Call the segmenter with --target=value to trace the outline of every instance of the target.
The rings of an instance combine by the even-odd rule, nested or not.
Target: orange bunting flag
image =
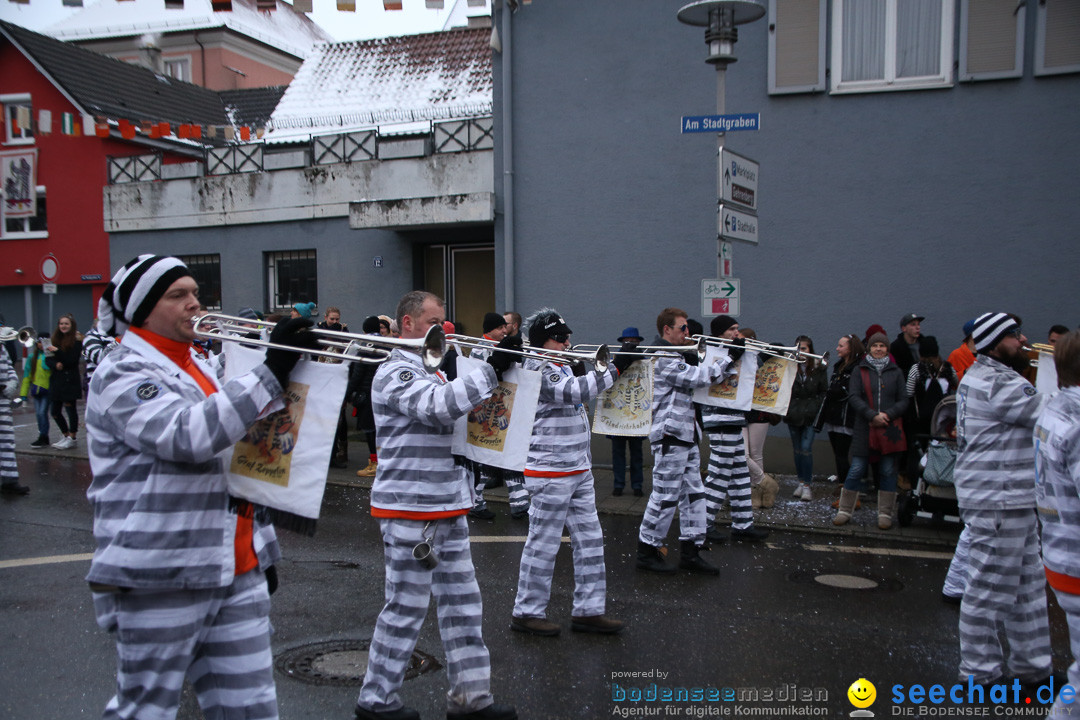
[[[194,139],[201,139],[202,135],[202,126],[198,124],[194,124],[190,126],[190,137]]]
[[[135,126],[129,121],[125,119],[122,119],[118,121],[121,137],[128,139],[133,139],[136,134]]]
[[[384,10],[388,11],[397,10],[403,10],[402,0],[383,0]]]
[[[355,12],[356,7],[355,0],[337,0],[337,7],[338,11],[349,12]]]
[[[96,136],[102,138],[107,138],[109,135],[109,127],[107,119],[99,116],[100,117],[95,118],[95,123],[94,127]]]
[[[167,137],[171,135],[171,128],[170,123],[166,122],[158,122],[158,131],[159,137]]]
[[[186,139],[190,137],[190,125],[186,124],[179,124],[177,130],[177,137],[181,139]]]
[[[250,128],[246,126],[242,126],[240,129],[240,137],[241,141],[246,142],[250,140],[251,134]]]

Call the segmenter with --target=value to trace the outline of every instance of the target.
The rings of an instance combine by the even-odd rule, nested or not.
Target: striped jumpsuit
[[[1045,679],[1052,669],[1044,574],[1040,560],[1035,505],[1035,472],[1032,433],[1037,417],[1047,399],[1012,369],[992,357],[980,354],[959,385],[957,396],[957,430],[958,452],[954,474],[959,507],[970,536],[970,565],[960,613],[959,626],[961,659],[959,669],[961,681],[973,676],[976,683],[997,679],[1008,671],[1023,682]],[[1011,652],[1007,666],[997,632],[1003,626]]]
[[[15,370],[9,359],[9,355],[6,348],[0,346],[0,386],[3,386],[3,392],[0,392],[0,480],[4,485],[17,486],[19,478],[16,460],[14,435],[12,399],[19,396],[19,381]]]
[[[368,663],[357,706],[376,712],[395,711],[403,706],[399,691],[430,603],[434,594],[450,685],[447,695],[448,710],[454,714],[481,710],[493,703],[490,687],[490,656],[481,636],[482,601],[472,562],[466,514],[475,502],[469,474],[463,460],[451,454],[454,423],[490,395],[498,383],[493,367],[486,363],[451,382],[425,367],[417,353],[395,349],[375,374],[372,387],[372,404],[380,449],[380,460],[371,493],[372,515],[379,520],[384,541],[385,561],[385,604],[378,617],[369,649]],[[429,570],[412,557],[413,548],[424,539],[429,540],[440,563]]]
[[[501,478],[506,486],[508,494],[508,502],[512,513],[516,514],[529,512],[529,495],[521,473],[493,466],[478,464],[478,469],[476,487],[477,500],[474,507],[478,510],[486,509],[487,505],[483,495],[484,488],[489,478]],[[474,347],[469,355],[471,359],[485,361],[493,352],[496,342],[484,336],[479,342],[491,347]]]
[[[254,570],[235,575],[237,514],[230,512],[223,453],[240,440],[262,410],[282,392],[279,383],[264,364],[222,385],[210,367],[203,373],[218,391],[207,396],[193,378],[151,344],[129,330],[120,346],[102,361],[92,379],[86,407],[89,458],[94,479],[86,493],[94,511],[93,531],[97,545],[88,575],[98,624],[115,634],[119,660],[116,694],[106,707],[103,718],[175,719],[184,678],[191,680],[206,717],[278,718],[270,643],[269,596],[264,572],[281,557],[273,527],[254,520],[251,544],[258,561]]]
[[[649,438],[654,460],[652,490],[639,531],[639,540],[655,547],[662,547],[678,506],[680,519],[680,540],[691,540],[700,546],[704,541],[706,522],[705,491],[700,475],[700,455],[697,444],[699,437],[692,399],[694,388],[708,386],[722,379],[731,365],[731,360],[725,356],[712,365],[692,366],[686,363],[683,357],[672,352],[658,354],[654,371],[653,396],[653,418]]]
[[[604,615],[606,602],[606,587],[603,538],[595,502],[594,478],[591,469],[591,439],[586,404],[614,384],[618,372],[612,368],[604,372],[590,371],[576,378],[567,365],[530,359],[525,362],[526,369],[540,370],[542,374],[541,388],[525,472],[525,484],[532,499],[528,536],[522,553],[518,586],[513,615],[524,618],[544,618],[550,596],[554,566],[564,526],[568,529],[571,541],[575,580],[572,615],[577,618]]]
[[[1050,399],[1039,418],[1034,431],[1036,454],[1036,499],[1038,512],[1042,525],[1041,541],[1043,562],[1046,576],[1067,618],[1073,661],[1068,670],[1068,683],[1075,688],[1080,687],[1080,386],[1064,388]],[[1055,709],[1063,708],[1065,704],[1055,705]],[[1063,709],[1058,715],[1067,716]]]
[[[715,521],[717,513],[721,510],[725,497],[730,500],[732,529],[747,529],[753,526],[753,515],[751,497],[751,479],[742,431],[746,424],[746,412],[702,404],[702,422],[709,440],[710,452],[707,476],[705,480],[706,506],[706,523]]]

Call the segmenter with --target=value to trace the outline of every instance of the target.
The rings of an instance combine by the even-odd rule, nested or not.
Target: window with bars
[[[296,302],[318,302],[316,250],[298,250],[296,251],[270,252],[264,254],[267,276],[268,308],[273,312],[288,311]]]
[[[35,187],[36,195],[36,211],[33,217],[3,217],[2,231],[0,235],[3,239],[39,239],[48,237],[46,199],[46,187],[39,185]],[[3,211],[3,203],[0,203],[0,216]]]
[[[183,255],[177,256],[187,266],[198,285],[200,302],[209,310],[218,311],[222,310],[221,293],[221,263],[219,254],[201,254],[197,255]]]

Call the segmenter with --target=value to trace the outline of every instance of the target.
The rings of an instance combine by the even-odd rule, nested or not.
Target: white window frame
[[[1022,77],[1024,65],[1024,49],[1026,14],[1026,5],[1017,5],[1015,0],[1010,0],[1010,4],[1015,6],[1014,12],[1016,36],[1015,41],[1015,47],[1014,68],[1005,70],[976,72],[968,70],[967,64],[969,45],[973,40],[970,34],[969,19],[969,9],[972,2],[979,2],[979,0],[961,0],[960,31],[960,42],[958,62],[958,80],[962,81],[981,80],[989,80]],[[978,37],[974,41],[978,43]]]
[[[940,57],[939,72],[935,75],[904,78],[896,78],[896,58],[897,2],[903,0],[886,0],[886,29],[884,78],[880,79],[853,81],[843,81],[843,20],[845,0],[834,0],[832,13],[831,40],[830,93],[835,94],[901,91],[952,87],[954,54],[953,47],[955,26],[954,21],[955,12],[953,0],[940,0],[942,16],[941,21]]]
[[[827,14],[826,10],[827,0],[799,0],[799,2],[818,2],[818,40],[817,54],[818,70],[816,82],[806,85],[777,85],[777,53],[782,49],[778,47],[776,24],[778,12],[777,7],[777,0],[769,0],[768,71],[768,91],[770,95],[815,92],[823,92],[826,88],[826,42]]]
[[[2,203],[0,203],[0,239],[7,240],[44,239],[49,237],[47,226],[47,205],[45,218],[46,230],[28,230],[31,221],[38,216],[9,218],[3,216]],[[36,184],[35,189],[38,203],[46,196],[46,186]],[[20,231],[7,231],[7,224],[10,221],[16,222],[21,221],[24,229]]]
[[[167,57],[163,58],[163,68],[165,72],[163,74],[171,78],[186,82],[191,82],[191,62],[190,57]],[[181,68],[181,76],[179,77],[169,72],[170,64]]]
[[[1038,3],[1037,13],[1035,47],[1034,58],[1034,75],[1042,76],[1080,72],[1080,63],[1046,67],[1046,35],[1048,4],[1060,5],[1063,0],[1043,0]],[[1076,0],[1069,0],[1070,4]]]
[[[12,137],[12,126],[9,120],[8,107],[29,106],[31,118],[31,122],[33,126],[33,107],[31,95],[27,93],[20,93],[16,94],[6,94],[0,95],[0,103],[3,107],[4,131],[4,145],[33,145],[35,140],[32,128],[29,136]]]

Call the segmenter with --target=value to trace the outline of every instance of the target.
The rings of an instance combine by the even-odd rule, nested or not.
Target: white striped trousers
[[[490,688],[490,656],[481,634],[482,601],[471,556],[467,522],[464,515],[433,521],[425,537],[426,521],[380,518],[385,554],[385,605],[379,615],[369,647],[368,665],[358,701],[360,707],[377,712],[396,710],[403,705],[399,692],[429,606],[431,595],[435,597],[439,629],[443,644],[450,687],[447,694],[448,710],[458,713],[480,710],[493,703]],[[426,537],[430,537],[440,563],[434,569],[425,569],[412,555],[412,549]]]
[[[959,629],[961,657],[959,673],[961,681],[972,675],[976,683],[989,681],[1007,674],[1026,682],[1045,679],[1052,669],[1044,572],[1040,558],[1035,509],[993,510],[962,509],[963,516],[971,541],[968,580],[960,610]],[[1009,645],[1009,656],[1007,669],[998,635],[999,628],[1003,628]]]
[[[670,446],[665,451],[661,443],[652,443],[651,448],[654,459],[652,478],[652,490],[639,531],[639,540],[655,547],[663,546],[677,507],[680,520],[680,540],[691,540],[700,545],[704,539],[706,528],[705,490],[700,475],[700,454],[697,446]]]
[[[528,535],[521,557],[518,586],[513,615],[517,617],[545,618],[550,595],[555,561],[564,527],[569,531],[574,569],[573,617],[604,615],[606,604],[606,587],[603,536],[595,504],[594,476],[590,470],[573,475],[553,478],[525,476],[525,485],[531,498]]]
[[[732,529],[747,529],[753,525],[750,472],[747,463],[742,428],[735,426],[707,430],[710,449],[710,457],[705,485],[706,499],[706,522],[714,521],[726,497],[730,501]]]
[[[19,478],[16,460],[13,423],[12,404],[11,400],[0,395],[0,480],[4,484],[16,484]],[[0,347],[0,352],[7,352],[6,348]]]

